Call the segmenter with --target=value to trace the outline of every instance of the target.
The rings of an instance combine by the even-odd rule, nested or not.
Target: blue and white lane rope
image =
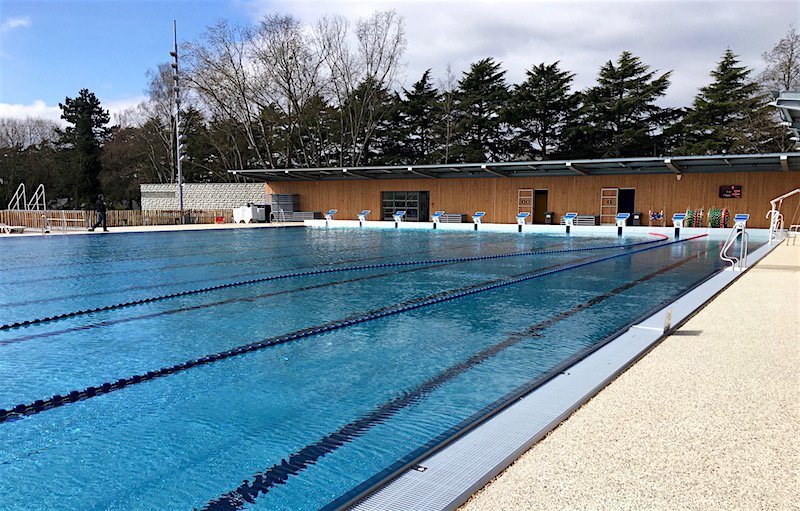
[[[240,355],[313,336],[338,330],[359,324],[488,291],[571,270],[580,268],[623,257],[693,240],[708,236],[704,234],[631,251],[576,264],[567,265],[521,277],[508,279],[495,283],[447,294],[401,306],[392,307],[333,322],[314,328],[305,329],[281,336],[262,340],[152,371],[78,390],[71,391],[65,395],[55,395],[49,398],[16,405],[10,410],[0,409],[0,423],[16,418],[37,414],[44,411],[112,392],[133,385]]]
[[[660,243],[664,238],[625,245],[610,245],[569,249],[558,249],[510,253],[462,258],[451,258],[374,264],[337,268],[330,268],[288,273],[233,282],[191,290],[177,292],[93,308],[85,309],[39,318],[0,325],[0,331],[7,330],[61,320],[78,316],[124,308],[170,299],[236,287],[286,279],[352,271],[361,271],[393,267],[432,265],[499,259],[514,257],[618,249],[628,249],[639,246]]]

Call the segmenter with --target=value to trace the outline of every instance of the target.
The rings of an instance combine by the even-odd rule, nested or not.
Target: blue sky
[[[168,60],[172,39],[172,19],[178,20],[179,37],[192,40],[208,25],[223,17],[237,23],[248,23],[251,19],[246,4],[223,1],[153,1],[107,0],[15,1],[1,0],[0,5],[0,23],[12,24],[0,34],[0,64],[2,71],[0,79],[0,102],[26,104],[40,100],[52,105],[84,88],[88,88],[107,101],[121,100],[142,95],[146,84],[145,73],[159,62]]]
[[[800,3],[796,0],[624,0],[613,1],[489,0],[327,0],[48,0],[0,0],[0,116],[42,116],[57,120],[60,113],[56,105],[67,96],[74,97],[82,87],[90,89],[113,114],[144,100],[147,71],[168,60],[172,42],[172,20],[177,19],[179,40],[195,40],[204,28],[224,17],[234,24],[251,25],[267,12],[291,13],[304,22],[313,23],[325,13],[338,13],[354,21],[379,9],[395,9],[404,17],[408,44],[400,86],[410,86],[427,68],[432,68],[434,79],[442,79],[449,64],[457,76],[476,60],[492,55],[504,65],[509,83],[522,81],[525,70],[538,63],[559,60],[563,68],[576,73],[575,86],[580,89],[592,85],[602,63],[617,58],[620,52],[628,49],[658,71],[673,70],[672,83],[664,103],[670,106],[688,106],[699,88],[709,82],[709,73],[727,46],[732,48],[746,65],[758,71],[763,65],[760,57],[784,35],[792,22],[800,26]]]

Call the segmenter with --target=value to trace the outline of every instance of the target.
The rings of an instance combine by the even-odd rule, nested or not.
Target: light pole
[[[185,136],[181,125],[180,108],[179,65],[176,24],[176,20],[173,20],[174,49],[169,53],[173,58],[171,65],[173,72],[173,86],[175,109],[175,123],[176,157],[178,193],[180,216],[180,223],[183,224],[185,220],[184,213],[183,190],[182,162],[184,157],[185,143]]]

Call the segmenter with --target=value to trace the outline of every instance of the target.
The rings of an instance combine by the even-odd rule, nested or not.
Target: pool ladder
[[[747,268],[747,256],[749,240],[749,235],[746,231],[746,222],[749,218],[749,215],[736,215],[734,218],[735,223],[720,253],[720,259],[731,264],[729,268],[733,271],[741,271]],[[740,239],[739,254],[736,256],[729,253],[737,239]]]
[[[286,216],[284,211],[281,207],[277,212],[274,211],[270,213],[270,223],[277,223],[281,224],[280,227],[284,227],[286,220]]]

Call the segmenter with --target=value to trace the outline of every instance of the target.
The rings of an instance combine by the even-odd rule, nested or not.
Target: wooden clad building
[[[358,212],[364,209],[373,210],[370,219],[390,219],[393,212],[400,209],[408,210],[408,221],[430,221],[430,213],[439,210],[459,214],[486,211],[485,222],[514,223],[517,212],[529,211],[535,223],[545,223],[545,212],[552,212],[556,223],[567,210],[594,216],[603,224],[611,224],[617,212],[642,213],[645,226],[650,211],[664,211],[666,216],[692,209],[728,208],[731,213],[751,213],[751,227],[769,227],[765,216],[771,199],[800,186],[800,153],[778,154],[700,156],[696,157],[646,158],[405,166],[381,166],[350,168],[238,170],[231,172],[264,181],[267,194],[298,194],[302,211],[323,211],[338,209],[338,219],[355,219]]]

